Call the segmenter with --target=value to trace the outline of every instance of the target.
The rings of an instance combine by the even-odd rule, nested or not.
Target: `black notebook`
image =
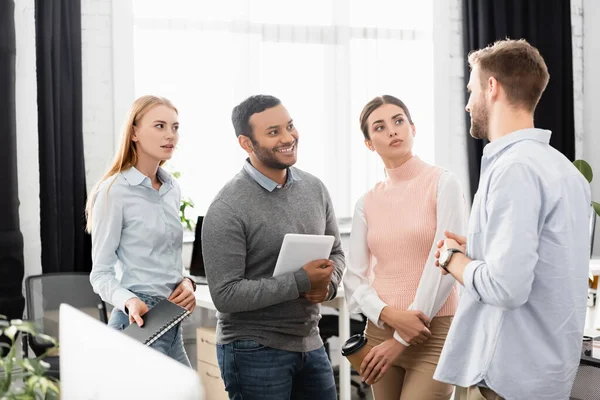
[[[184,308],[177,305],[165,299],[158,303],[142,316],[144,323],[141,327],[134,323],[130,324],[123,332],[129,336],[149,346],[171,329],[176,327],[190,312]]]

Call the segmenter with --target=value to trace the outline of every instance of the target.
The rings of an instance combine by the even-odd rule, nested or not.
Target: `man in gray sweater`
[[[218,360],[225,385],[231,399],[257,400],[303,398],[330,400],[337,399],[332,369],[319,334],[320,302],[334,298],[345,267],[345,261],[334,211],[328,191],[319,179],[294,167],[297,157],[298,133],[288,112],[278,99],[271,96],[259,95],[250,97],[233,109],[232,120],[239,144],[249,155],[242,170],[219,192],[209,208],[203,222],[202,235],[204,261],[211,296],[218,311],[217,342]],[[286,233],[334,235],[335,240],[329,260],[315,260],[300,267],[298,271],[273,277],[273,272],[283,239]]]

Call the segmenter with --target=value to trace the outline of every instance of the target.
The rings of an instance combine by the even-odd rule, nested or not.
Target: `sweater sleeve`
[[[306,292],[310,290],[310,281],[305,271],[301,269],[293,273],[288,273],[272,277],[254,280],[245,278],[246,260],[246,238],[243,224],[233,209],[221,200],[216,200],[209,208],[203,222],[202,233],[202,247],[208,284],[212,299],[218,312],[231,313],[251,311],[299,298],[299,292]]]

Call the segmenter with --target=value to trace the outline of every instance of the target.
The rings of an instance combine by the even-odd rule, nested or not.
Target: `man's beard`
[[[253,147],[254,153],[258,160],[264,165],[270,168],[275,169],[279,169],[283,170],[288,168],[294,165],[295,161],[289,164],[284,163],[278,160],[276,156],[276,152],[271,149],[265,148],[260,146],[258,142],[253,142]],[[293,144],[296,151],[298,144],[298,140],[296,139]]]
[[[471,121],[470,134],[473,138],[480,139],[488,139],[489,133],[488,135],[489,113],[487,107],[484,101],[480,101],[478,106],[477,104],[471,112]]]

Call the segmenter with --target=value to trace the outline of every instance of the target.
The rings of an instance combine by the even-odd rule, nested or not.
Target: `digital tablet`
[[[300,269],[306,264],[311,261],[319,259],[329,259],[335,238],[329,235],[286,234],[283,241],[273,274],[273,276],[281,275],[290,272],[294,272]]]

